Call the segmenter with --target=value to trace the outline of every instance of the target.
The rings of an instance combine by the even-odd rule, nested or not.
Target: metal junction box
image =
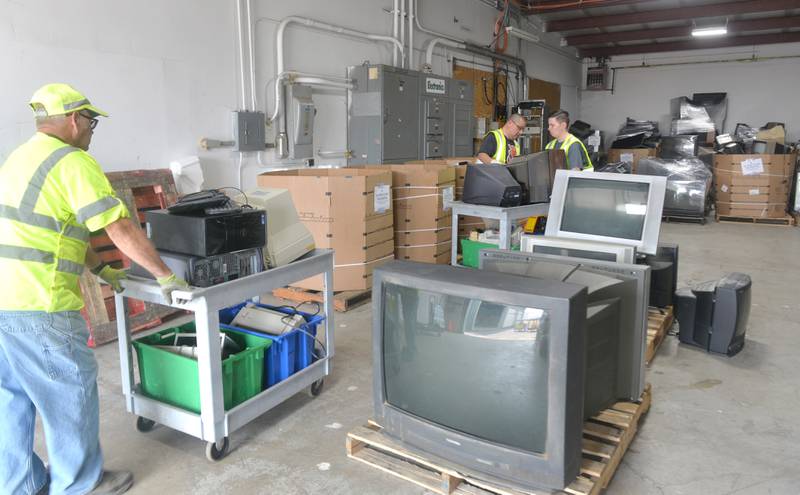
[[[348,143],[353,154],[349,164],[380,163],[402,163],[413,160],[457,156],[472,155],[472,84],[468,81],[462,81],[384,65],[363,65],[349,68],[348,73],[356,87],[352,92],[348,110],[349,128]]]

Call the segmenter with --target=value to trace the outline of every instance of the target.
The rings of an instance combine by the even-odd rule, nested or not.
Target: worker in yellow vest
[[[83,306],[78,280],[86,267],[117,291],[121,291],[125,272],[105,264],[89,246],[89,234],[103,229],[119,250],[157,276],[164,295],[170,302],[172,291],[188,287],[163,262],[111,186],[96,160],[87,153],[99,116],[107,117],[106,113],[91,104],[87,98],[67,84],[47,84],[35,92],[29,103],[35,115],[37,133],[14,151],[0,167],[0,271],[7,282],[0,303],[0,486],[3,493],[47,494],[123,493],[134,483],[130,471],[105,471],[99,441],[99,407],[97,385],[97,363],[87,344],[88,329],[79,311]],[[33,451],[35,416],[38,411],[41,417],[48,451],[48,469]]]
[[[491,131],[487,133],[481,145],[476,159],[485,164],[497,163],[502,164],[507,164],[510,159],[520,155],[520,145],[516,140],[524,128],[526,123],[525,118],[521,115],[517,114],[513,114],[507,121],[502,128]]]
[[[548,118],[548,130],[551,136],[555,138],[547,144],[545,149],[559,149],[565,152],[567,164],[569,169],[573,169],[587,171],[593,171],[594,169],[587,150],[581,140],[568,132],[569,125],[570,121],[568,112],[561,109],[550,114]]]

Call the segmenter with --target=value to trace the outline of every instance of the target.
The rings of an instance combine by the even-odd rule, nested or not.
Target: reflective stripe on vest
[[[582,142],[572,134],[568,134],[558,149],[564,151],[567,164],[569,164],[569,150],[573,144],[578,143],[581,147],[584,160],[584,164],[582,168],[583,171],[593,171],[594,169],[587,150]],[[557,141],[558,140],[554,139],[548,143],[545,148],[547,150],[555,149]]]
[[[492,158],[495,161],[503,164],[507,164],[507,140],[501,129],[496,129],[485,135],[493,134],[496,142],[496,150]],[[520,151],[520,147],[518,143],[514,143],[515,151],[515,155],[519,157]]]
[[[0,204],[0,218],[4,218],[35,227],[47,229],[87,244],[89,237],[89,230],[80,225],[71,225],[63,223],[52,217],[34,212],[40,193],[49,173],[59,162],[62,158],[80,149],[70,146],[64,146],[53,151],[37,168],[32,176],[20,202],[20,208]],[[64,259],[56,259],[54,253],[30,247],[4,245],[0,243],[0,257],[32,262],[51,264],[55,262],[55,270],[80,276],[84,268],[84,264]],[[81,209],[88,218],[109,208],[109,202],[113,202],[112,206],[116,204],[116,199],[108,197],[100,200]]]

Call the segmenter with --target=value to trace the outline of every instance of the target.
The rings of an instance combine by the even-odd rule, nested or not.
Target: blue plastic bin
[[[306,323],[296,329],[279,336],[275,336],[230,325],[230,323],[246,302],[220,310],[219,314],[220,327],[266,338],[274,342],[266,351],[264,385],[265,389],[284,380],[293,374],[312,364],[315,360],[313,353],[315,340],[312,336],[316,337],[318,324],[326,318],[322,315],[314,315],[284,307],[277,307],[255,303],[256,306],[273,310],[289,315],[299,314],[305,318]]]

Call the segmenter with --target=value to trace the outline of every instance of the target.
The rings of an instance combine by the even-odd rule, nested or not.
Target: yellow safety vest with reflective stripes
[[[492,158],[495,161],[503,164],[507,164],[507,140],[501,129],[496,129],[487,134],[485,137],[490,134],[494,135],[496,143],[496,150]],[[519,144],[515,142],[514,146],[515,150],[515,156],[520,156],[520,148]]]
[[[582,170],[585,171],[593,171],[594,169],[587,150],[582,142],[572,134],[567,134],[559,149],[564,150],[567,161],[567,167],[569,167],[569,151],[573,143],[577,143],[580,144],[584,160],[583,161],[584,164]],[[558,140],[554,139],[548,143],[545,148],[547,150],[554,149]]]
[[[87,153],[45,133],[36,133],[30,140],[15,150],[0,168],[0,272],[9,284],[0,299],[0,310],[26,310],[51,312],[77,310],[83,307],[78,281],[83,271],[90,232],[94,232],[121,218],[129,217],[128,210],[116,196],[108,180],[95,160]]]

